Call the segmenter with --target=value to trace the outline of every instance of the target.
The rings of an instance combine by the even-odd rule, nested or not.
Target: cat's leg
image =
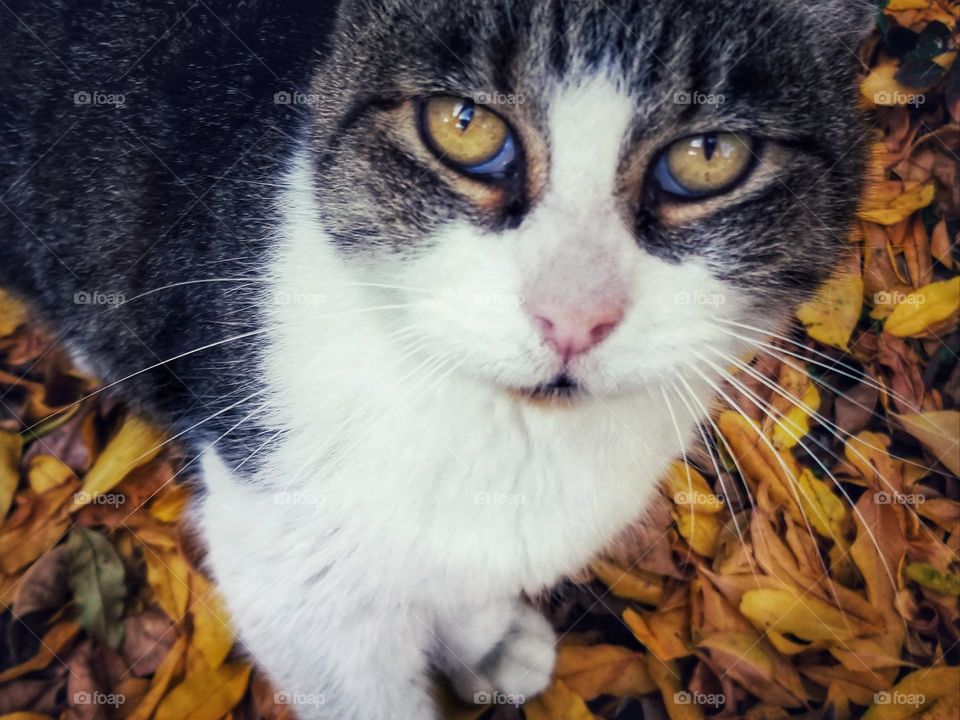
[[[327,639],[319,645],[305,642],[305,638],[313,635],[289,626],[285,635],[282,622],[247,631],[245,637],[256,658],[272,675],[277,689],[276,700],[289,705],[300,720],[438,720],[439,716],[432,699],[426,656],[425,635],[414,628],[406,626],[400,610],[384,611],[363,619],[359,613],[336,618],[328,615],[319,621]]]
[[[493,602],[483,607],[462,607],[445,614],[438,622],[438,644],[435,651],[437,664],[448,676],[458,694],[466,701],[481,704],[493,703],[519,703],[532,698],[549,684],[555,660],[556,636],[548,620],[520,599],[506,599]]]
[[[233,481],[213,455],[206,456],[204,466],[208,491],[194,514],[208,546],[207,561],[230,612],[233,626],[250,657],[271,676],[279,702],[289,704],[300,720],[435,720],[439,718],[431,692],[428,653],[434,641],[433,628],[421,621],[398,591],[385,594],[378,581],[379,573],[371,571],[372,559],[350,552],[354,544],[344,526],[328,523],[325,516],[303,504],[277,503],[274,494]]]

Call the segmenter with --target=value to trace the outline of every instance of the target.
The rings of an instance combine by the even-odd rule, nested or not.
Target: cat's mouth
[[[539,403],[571,403],[583,396],[584,392],[582,386],[565,372],[559,374],[549,382],[525,388],[515,388],[511,390],[512,394],[525,401]]]

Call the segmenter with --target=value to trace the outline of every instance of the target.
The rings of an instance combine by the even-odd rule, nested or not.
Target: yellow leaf
[[[221,596],[207,580],[194,572],[190,580],[192,600],[190,611],[193,619],[193,632],[188,650],[188,671],[202,665],[211,669],[220,666],[226,658],[234,642],[234,634],[230,624],[230,617]]]
[[[960,412],[954,411],[937,411],[919,414],[895,415],[905,430],[915,438],[955,475],[960,475]]]
[[[181,485],[174,483],[164,487],[154,499],[150,507],[150,514],[162,522],[174,522],[179,518],[189,498],[189,492]]]
[[[30,487],[39,493],[61,485],[74,476],[73,470],[59,459],[51,455],[37,455],[31,459],[27,473]]]
[[[22,304],[0,288],[0,337],[5,337],[12,334],[26,319],[26,309]]]
[[[125,476],[133,469],[148,462],[159,453],[164,435],[147,422],[135,416],[130,416],[123,423],[119,430],[110,440],[87,474],[75,501],[74,510],[78,510],[92,501],[95,496],[109,491],[122,481]]]
[[[960,668],[940,666],[915,671],[905,677],[890,690],[876,693],[874,697],[874,703],[863,716],[863,720],[898,720],[915,715],[941,698],[956,695],[960,684]]]
[[[597,720],[583,700],[560,680],[555,680],[550,686],[535,699],[524,706],[524,714],[528,720]],[[159,716],[156,720],[162,720]]]
[[[231,663],[220,667],[187,676],[185,680],[171,690],[162,700],[156,710],[155,720],[219,720],[231,710],[245,694],[251,669],[246,663]]]
[[[931,328],[951,317],[960,310],[960,275],[948,280],[932,283],[921,288],[910,294],[896,306],[884,322],[884,331],[899,337],[913,337],[928,334]]]
[[[0,720],[53,720],[50,716],[31,712],[14,712],[0,716]]]
[[[688,464],[675,460],[670,466],[664,480],[665,489],[675,505],[684,506],[691,511],[711,513],[720,512],[724,507],[723,499],[714,494],[710,486],[699,472]]]
[[[960,689],[957,694],[939,699],[932,707],[921,715],[919,720],[956,720],[960,715]]]
[[[19,465],[22,449],[22,439],[19,435],[0,430],[0,527],[10,508],[19,483]]]
[[[183,663],[183,658],[187,645],[187,636],[180,636],[176,641],[161,662],[153,676],[150,689],[127,720],[148,720],[153,717],[154,712],[158,705],[164,697],[173,678],[180,670]]]
[[[883,60],[871,69],[870,73],[862,82],[860,88],[861,96],[869,106],[896,107],[918,102],[919,92],[903,85],[896,80],[895,76],[899,68],[899,64],[893,60]]]
[[[178,620],[184,616],[188,607],[190,595],[190,570],[184,559],[174,552],[160,553],[144,545],[144,554],[147,564],[147,580],[160,607],[174,620]]]
[[[643,655],[619,646],[601,644],[589,646],[560,646],[554,676],[585,701],[590,701],[603,694],[619,697],[637,697],[652,692],[656,687],[649,675]]]
[[[699,703],[690,702],[689,693],[681,687],[679,670],[674,662],[664,662],[652,656],[647,656],[648,672],[661,693],[666,710],[670,720],[700,720],[705,716]]]
[[[809,641],[842,642],[868,633],[871,629],[856,618],[842,613],[836,608],[810,595],[800,596],[788,590],[763,589],[747,591],[741,599],[740,611],[760,629],[792,634],[801,639]]]
[[[663,593],[663,579],[656,575],[638,570],[625,570],[605,560],[597,559],[591,563],[590,568],[600,581],[609,587],[612,593],[619,597],[638,601],[650,605],[657,605],[662,597]]]
[[[805,516],[816,531],[826,538],[831,539],[838,543],[843,542],[843,533],[840,525],[846,517],[846,507],[841,499],[834,494],[830,485],[814,476],[808,468],[803,468],[798,479],[798,494]]]
[[[889,1],[884,9],[890,12],[897,12],[909,10],[926,9],[931,6],[932,0],[889,0]]]
[[[929,205],[933,201],[935,194],[935,182],[931,180],[919,185],[890,199],[883,199],[879,195],[864,202],[858,211],[858,215],[861,219],[887,226],[896,224],[906,219],[915,212]]]
[[[687,542],[694,551],[705,557],[714,557],[718,548],[718,541],[722,526],[716,514],[692,512],[683,507],[676,507],[674,513],[679,533]]]
[[[690,655],[690,650],[684,638],[683,623],[686,617],[687,609],[682,607],[678,609],[666,611],[660,610],[649,613],[639,613],[631,608],[625,609],[622,616],[624,621],[640,642],[661,660],[666,661]]]
[[[770,438],[777,449],[792,449],[809,431],[809,420],[820,408],[820,396],[815,383],[808,382],[799,403],[793,405],[773,425]]]
[[[844,350],[848,350],[849,339],[860,317],[862,308],[863,282],[860,276],[842,275],[830,278],[822,284],[814,298],[799,307],[796,314],[797,318],[805,325],[808,335],[819,342]]]

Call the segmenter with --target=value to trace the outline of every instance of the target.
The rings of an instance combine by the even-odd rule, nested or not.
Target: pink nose
[[[557,308],[534,304],[527,307],[535,325],[546,343],[552,347],[565,363],[578,355],[585,353],[600,343],[614,331],[623,318],[624,308],[619,304],[579,308]]]

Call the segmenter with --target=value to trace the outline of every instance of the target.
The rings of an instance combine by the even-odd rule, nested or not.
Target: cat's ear
[[[826,35],[834,34],[843,38],[849,42],[859,42],[875,29],[880,10],[878,0],[788,0],[796,6],[801,14],[809,16],[815,28],[818,24]]]

